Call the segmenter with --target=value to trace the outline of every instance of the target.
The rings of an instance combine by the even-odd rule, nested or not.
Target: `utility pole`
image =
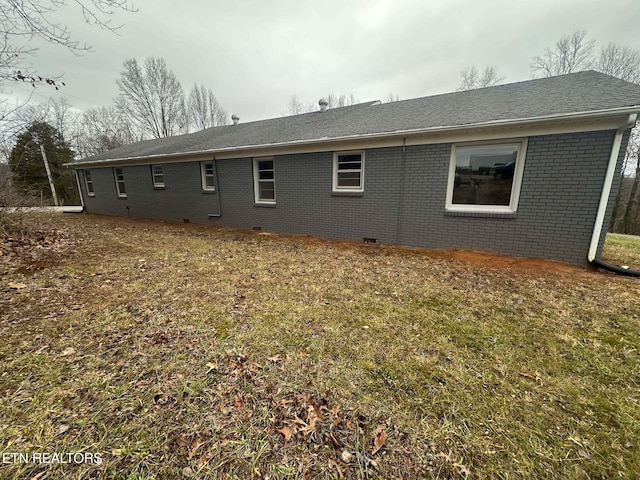
[[[59,205],[57,196],[55,188],[50,169],[45,152],[43,145],[40,145],[40,149],[42,157],[44,163],[48,178],[55,206]]]

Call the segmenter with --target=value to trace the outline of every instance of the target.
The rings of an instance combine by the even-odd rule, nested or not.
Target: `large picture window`
[[[275,179],[274,158],[255,158],[253,161],[255,203],[268,203],[273,204],[276,202],[275,189]]]
[[[364,152],[335,152],[333,162],[333,192],[364,192]]]
[[[451,160],[447,196],[447,210],[458,211],[515,212],[517,209],[527,144],[526,140],[517,140],[503,143],[457,144],[452,146]]]
[[[121,168],[114,168],[114,175],[116,184],[116,188],[118,197],[125,198],[127,197],[124,178],[123,169]]]

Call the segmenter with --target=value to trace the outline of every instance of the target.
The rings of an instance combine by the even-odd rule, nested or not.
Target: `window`
[[[153,186],[157,188],[161,188],[165,186],[163,174],[163,169],[162,165],[151,165],[152,176]]]
[[[275,204],[276,202],[275,191],[275,183],[274,158],[254,158],[253,163],[255,203],[268,203]]]
[[[92,180],[91,176],[91,172],[89,170],[85,170],[83,171],[84,175],[85,185],[88,196],[95,196],[95,194]]]
[[[122,168],[114,168],[114,173],[116,184],[117,193],[118,197],[125,198],[127,197],[125,186],[124,177]]]
[[[527,140],[519,140],[502,143],[482,144],[464,144],[452,146],[451,160],[447,196],[447,210],[453,211],[486,212],[515,212],[517,209],[527,144]]]
[[[215,173],[214,164],[213,160],[208,162],[201,162],[201,171],[202,189],[208,191],[215,191]]]
[[[363,192],[364,188],[364,152],[344,152],[340,153],[334,153],[333,164],[333,191],[340,192]]]

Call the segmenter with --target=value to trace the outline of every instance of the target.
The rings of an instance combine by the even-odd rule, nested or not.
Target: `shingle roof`
[[[167,138],[138,142],[85,158],[81,161],[104,161],[129,158],[209,151],[255,146],[388,133],[438,127],[455,127],[503,120],[507,121],[636,106],[640,106],[640,86],[594,71],[582,72],[491,87],[419,98],[383,104],[372,102],[298,115],[211,128],[194,133]]]

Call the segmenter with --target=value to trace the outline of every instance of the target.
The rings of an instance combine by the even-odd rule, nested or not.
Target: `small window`
[[[117,193],[118,197],[125,198],[127,197],[123,172],[122,168],[114,168],[114,173],[116,184]]]
[[[84,175],[85,185],[88,196],[95,196],[95,194],[92,180],[91,173],[88,169],[83,171]]]
[[[215,174],[214,163],[211,161],[207,162],[201,162],[201,171],[202,189],[209,191],[215,191]]]
[[[333,166],[333,191],[364,192],[364,152],[342,152],[340,153],[334,153]]]
[[[163,174],[163,169],[162,165],[153,165],[151,166],[152,174],[153,186],[158,188],[159,186],[160,188],[165,186]]]
[[[452,149],[447,196],[447,210],[457,211],[516,212],[519,198],[527,141],[523,140],[505,143],[453,145]]]
[[[255,202],[258,203],[276,203],[275,188],[275,181],[274,158],[254,158],[253,162]]]

